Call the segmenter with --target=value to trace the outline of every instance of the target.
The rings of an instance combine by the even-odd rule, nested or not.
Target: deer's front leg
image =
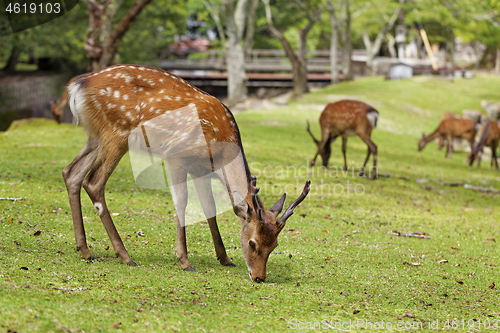
[[[346,136],[342,136],[342,150],[344,161],[344,171],[347,171],[348,169],[347,165],[346,152],[347,138]],[[363,169],[364,171],[364,168]]]
[[[496,151],[498,144],[497,145],[493,144],[491,148],[492,150],[492,168],[493,166],[493,160],[495,164],[495,170],[498,171],[499,169],[498,161]]]
[[[177,214],[177,257],[181,264],[181,268],[188,271],[196,271],[190,264],[188,259],[187,252],[187,248],[185,228],[184,214],[182,214],[182,217],[180,215],[176,208]]]
[[[200,177],[194,180],[195,187],[206,218],[209,225],[213,240],[216,254],[217,258],[222,265],[227,266],[235,266],[227,255],[226,250],[221,237],[218,227],[216,219],[216,207],[211,186],[211,180]]]
[[[452,138],[451,136],[447,136],[448,145],[447,158],[450,159],[451,159],[452,153]]]
[[[176,161],[168,161],[171,183],[171,189],[177,217],[176,219],[177,237],[177,245],[176,249],[177,253],[177,257],[181,264],[181,268],[188,271],[196,271],[190,264],[188,259],[185,226],[185,213],[187,205],[188,194],[187,187],[187,177],[186,166]]]

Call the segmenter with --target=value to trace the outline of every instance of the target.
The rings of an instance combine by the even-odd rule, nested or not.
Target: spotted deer
[[[347,141],[347,137],[355,135],[359,136],[364,143],[368,145],[368,153],[366,158],[360,175],[365,175],[365,168],[371,154],[373,154],[373,170],[372,179],[376,179],[378,175],[376,168],[377,164],[377,147],[371,139],[371,132],[376,127],[379,116],[379,112],[369,105],[362,102],[351,100],[344,100],[328,104],[322,113],[319,120],[321,128],[321,139],[319,142],[310,131],[309,122],[307,122],[307,130],[310,135],[317,146],[318,150],[311,162],[310,166],[314,166],[317,156],[320,155],[322,159],[324,168],[328,166],[328,162],[331,154],[331,145],[337,137],[342,136],[342,149],[344,160],[344,170],[347,170],[346,149]]]
[[[422,151],[426,145],[428,143],[438,138],[447,141],[447,151],[445,155],[450,159],[452,154],[452,139],[465,139],[469,142],[472,150],[476,134],[476,128],[474,120],[459,118],[448,118],[442,120],[435,131],[429,135],[422,134],[422,138],[418,142],[418,151]]]
[[[492,151],[492,156],[491,161],[490,168],[493,168],[493,163],[495,163],[495,167],[498,172],[499,169],[496,151],[498,147],[500,140],[500,129],[497,123],[493,121],[487,121],[482,127],[480,136],[480,140],[471,151],[468,156],[469,164],[471,167],[477,157],[477,165],[479,168],[481,159],[480,152],[482,152],[484,146],[490,147]]]
[[[251,176],[242,145],[239,129],[230,110],[214,97],[198,89],[177,76],[153,67],[133,65],[115,65],[94,73],[77,76],[68,87],[70,108],[75,118],[84,128],[88,135],[87,143],[79,154],[62,172],[67,189],[72,215],[77,248],[85,259],[95,259],[88,248],[82,218],[80,192],[82,185],[88,194],[107,232],[117,256],[127,265],[136,266],[127,252],[110,216],[105,199],[105,184],[120,160],[129,149],[129,141],[138,141],[137,137],[147,126],[151,131],[142,143],[150,153],[165,160],[169,166],[170,180],[175,186],[171,187],[176,211],[177,237],[177,256],[183,270],[194,271],[188,260],[185,227],[187,194],[186,179],[189,173],[194,180],[196,191],[210,228],[217,257],[222,265],[235,266],[227,254],[217,226],[215,205],[211,185],[211,179],[207,179],[206,174],[216,175],[227,190],[234,211],[241,221],[241,246],[250,277],[253,281],[262,282],[266,279],[266,264],[270,254],[278,244],[276,239],[294,210],[307,196],[310,186],[309,180],[299,196],[279,218],[286,199],[286,193],[267,211],[257,195],[256,179]]]

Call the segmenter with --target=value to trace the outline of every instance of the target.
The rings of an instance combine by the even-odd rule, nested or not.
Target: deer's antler
[[[276,223],[280,231],[283,227],[284,227],[288,218],[293,215],[294,211],[295,208],[305,199],[308,194],[310,190],[310,186],[311,182],[310,180],[307,180],[303,190],[301,194],[285,211],[282,216],[278,219]]]
[[[318,144],[319,142],[314,136],[310,130],[310,127],[308,119],[307,122],[307,129],[306,129],[311,136],[315,143]]]

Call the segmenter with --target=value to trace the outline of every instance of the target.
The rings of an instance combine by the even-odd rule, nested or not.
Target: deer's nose
[[[262,279],[258,277],[256,277],[254,281],[258,283],[261,283],[265,281],[265,278]]]

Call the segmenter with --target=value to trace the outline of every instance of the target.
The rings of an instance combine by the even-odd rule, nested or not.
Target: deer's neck
[[[429,135],[424,137],[425,142],[428,143],[434,140],[441,135],[441,133],[438,128],[436,131]]]

